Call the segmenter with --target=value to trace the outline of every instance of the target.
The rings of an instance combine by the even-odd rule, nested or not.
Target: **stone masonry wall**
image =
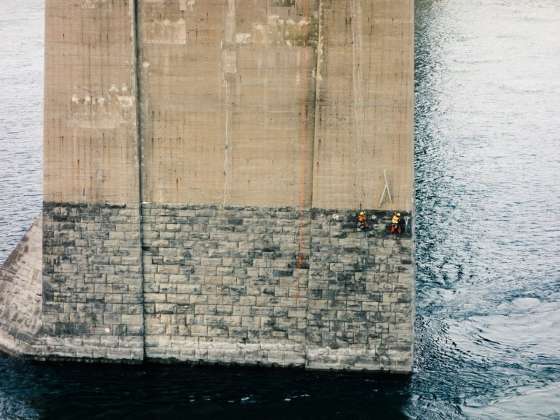
[[[230,362],[271,365],[303,365],[313,368],[388,370],[408,373],[412,364],[413,272],[410,231],[399,237],[385,233],[390,214],[370,212],[370,230],[362,231],[357,228],[355,212],[315,210],[302,212],[291,208],[254,208],[157,205],[144,205],[143,242],[144,246],[146,351],[147,358],[213,362]]]
[[[139,234],[140,229],[138,208],[120,205],[51,204],[45,202],[43,212],[43,332],[45,343],[40,352],[47,356],[118,359],[143,359],[143,335],[141,253]]]
[[[192,206],[146,205],[144,209],[143,239],[144,243],[146,339],[146,356],[150,358],[172,358],[195,361],[253,363],[288,365],[304,365],[305,356],[308,262],[308,241],[300,244],[299,237],[308,238],[310,226],[309,213],[287,208],[272,209],[260,208],[227,208]]]
[[[412,367],[414,302],[414,267],[412,261],[411,217],[407,214],[401,215],[408,221],[404,234],[399,236],[387,234],[386,228],[390,221],[391,212],[369,212],[369,230],[361,231],[356,228],[356,212],[314,211],[311,236],[311,254],[308,293],[307,336],[307,365],[311,368],[365,369],[370,370],[389,370],[397,372],[410,372]]]
[[[7,269],[0,272],[0,321],[0,348],[41,358],[52,357],[141,361],[145,359],[199,362],[300,366],[316,369],[335,369],[410,372],[412,363],[414,300],[411,223],[404,234],[397,236],[386,233],[391,213],[369,211],[369,229],[359,230],[355,212],[313,209],[199,206],[143,204],[141,225],[138,208],[121,205],[86,205],[45,203],[43,222],[43,275],[42,296],[39,275],[26,276],[27,271],[39,272],[34,260],[40,261],[39,230],[36,226],[27,234]],[[16,306],[25,300],[30,306]]]
[[[13,354],[20,352],[29,353],[35,352],[33,347],[36,343],[36,338],[41,328],[41,301],[42,239],[41,218],[37,218],[14,250],[0,268],[0,349]]]

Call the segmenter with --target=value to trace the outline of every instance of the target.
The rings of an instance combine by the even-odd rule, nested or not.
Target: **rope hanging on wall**
[[[381,195],[379,203],[379,207],[381,207],[387,197],[388,197],[390,203],[392,204],[393,202],[392,196],[390,191],[389,184],[387,177],[387,171],[385,170],[383,171],[384,181],[384,188]]]

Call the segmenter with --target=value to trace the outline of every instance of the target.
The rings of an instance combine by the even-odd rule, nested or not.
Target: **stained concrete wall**
[[[161,1],[140,2],[140,30],[143,119],[145,201],[156,202],[339,208],[367,207],[411,210],[412,184],[413,38],[413,2],[409,0],[389,1],[372,0],[338,1],[295,0],[286,2],[238,0],[185,2]],[[384,171],[387,176],[392,200],[380,201],[385,184]]]
[[[314,207],[333,208],[355,208],[412,209],[412,193],[413,83],[414,77],[413,0],[365,0],[343,1],[321,1],[321,12],[317,104],[317,127],[314,158]],[[381,199],[385,183],[385,172],[393,201]]]
[[[45,62],[44,163],[44,197],[46,202],[110,202],[115,203],[138,202],[137,164],[136,107],[134,50],[133,45],[131,3],[127,0],[46,0]]]
[[[291,1],[215,0],[210,1],[162,0],[139,1],[47,0],[45,135],[45,201],[72,202],[138,202],[138,163],[142,161],[142,201],[151,202],[343,208],[350,209],[359,207],[412,210],[413,0],[295,0]],[[380,199],[385,185],[384,170],[393,201]],[[137,116],[142,126],[139,139],[136,135]],[[136,114],[137,96],[141,103],[140,115]],[[137,75],[140,83],[139,93],[135,91]]]
[[[135,0],[48,0],[45,111],[45,162],[41,309],[32,325],[41,325],[18,351],[43,358],[57,357],[122,360],[166,359],[293,365],[321,368],[410,371],[412,361],[414,290],[410,224],[399,237],[386,232],[391,210],[412,211],[412,70],[413,33],[412,0]],[[17,343],[18,321],[3,313],[6,342]],[[367,207],[371,230],[357,229],[356,210]],[[14,273],[2,279],[4,295],[14,294],[24,282],[21,278],[9,285]],[[37,289],[37,277],[28,276],[29,290]],[[385,187],[392,196],[380,200]]]
[[[162,1],[140,2],[139,8],[142,88],[145,201],[153,202],[310,207],[311,203],[312,167],[314,129],[316,49],[318,32],[318,2],[310,0],[283,2],[274,1],[224,0],[220,1]]]

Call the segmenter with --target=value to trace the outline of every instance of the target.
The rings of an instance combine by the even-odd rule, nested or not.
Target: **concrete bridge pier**
[[[414,304],[413,221],[413,0],[266,0],[257,2],[245,0],[46,0],[46,63],[43,214],[0,272],[0,348],[31,357],[122,361],[171,360],[194,362],[253,364],[410,373],[412,364]],[[394,210],[411,220],[399,236],[386,232]],[[363,209],[368,215],[368,229],[359,229],[356,214]]]

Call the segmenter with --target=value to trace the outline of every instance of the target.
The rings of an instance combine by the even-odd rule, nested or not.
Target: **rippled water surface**
[[[417,286],[417,342],[415,372],[410,380],[276,370],[199,368],[168,366],[112,366],[33,364],[0,357],[0,418],[175,418],[179,417],[298,418],[490,418],[560,418],[560,151],[560,3],[556,0],[416,0],[417,110],[416,122]],[[42,0],[0,0],[0,259],[4,259],[40,208],[42,59]]]
[[[43,71],[43,0],[0,0],[0,261],[4,260],[29,226],[32,219],[39,214],[41,203],[42,119]]]

